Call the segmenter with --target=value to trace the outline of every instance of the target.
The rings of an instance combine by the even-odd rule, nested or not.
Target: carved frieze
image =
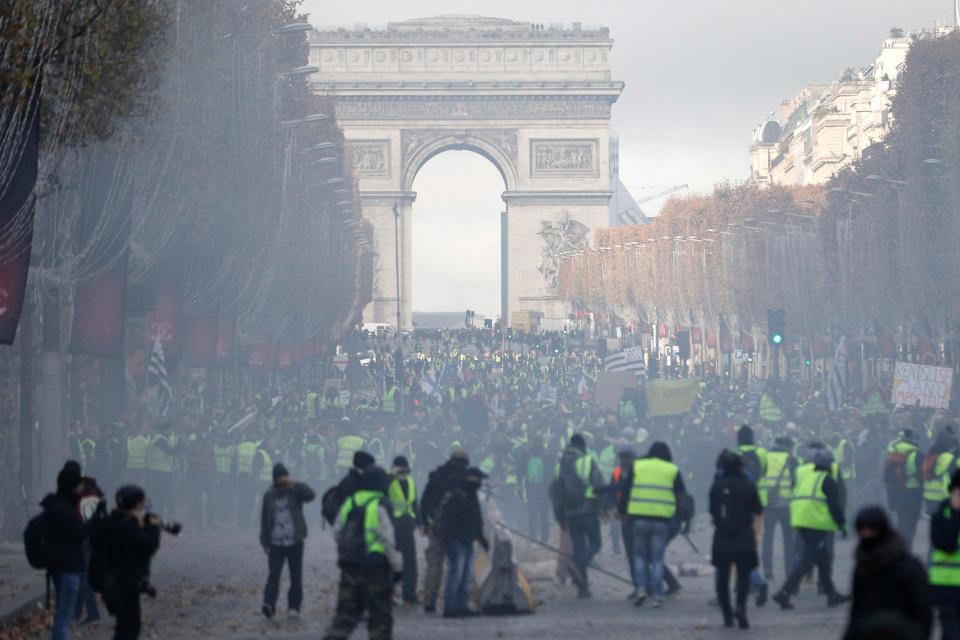
[[[353,157],[353,164],[357,177],[390,177],[390,140],[377,140],[375,141],[349,141],[348,145]]]
[[[547,175],[566,174],[596,175],[598,170],[598,139],[590,140],[531,140],[531,177]]]
[[[390,98],[371,99],[338,98],[336,106],[337,119],[399,119],[422,118],[445,119],[476,118],[515,119],[519,118],[574,119],[609,119],[611,110],[610,100],[604,99],[567,99],[545,100],[514,98],[507,99],[469,98],[444,99],[440,96],[407,100]]]

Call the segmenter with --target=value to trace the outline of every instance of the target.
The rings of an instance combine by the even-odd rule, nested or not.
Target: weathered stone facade
[[[386,30],[316,31],[311,35],[311,63],[321,68],[310,80],[315,93],[336,98],[336,111],[353,156],[364,217],[374,223],[378,266],[374,300],[364,314],[367,321],[395,322],[398,301],[405,329],[412,323],[411,218],[415,196],[411,189],[418,170],[432,157],[449,149],[470,149],[488,158],[504,177],[507,218],[506,308],[501,311],[508,320],[511,311],[537,310],[549,318],[565,318],[569,306],[556,295],[556,270],[560,254],[587,246],[592,230],[607,224],[610,189],[608,160],[610,112],[624,85],[610,79],[609,52],[613,44],[607,29],[585,30],[575,24],[572,30],[473,16],[443,16],[390,24]],[[399,211],[401,296],[396,295],[394,207]]]

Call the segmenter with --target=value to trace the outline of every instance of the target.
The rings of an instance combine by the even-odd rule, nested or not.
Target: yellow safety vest
[[[375,491],[361,490],[356,492],[346,500],[340,510],[339,519],[341,526],[345,524],[351,512],[356,508],[364,509],[364,537],[368,554],[377,554],[386,555],[385,542],[379,537],[379,507],[383,494]],[[393,540],[388,542],[393,545]]]
[[[762,393],[759,406],[759,415],[762,420],[768,422],[780,422],[783,418],[782,411],[774,402],[767,393]]]
[[[838,442],[837,446],[833,450],[834,458],[840,469],[840,472],[844,480],[851,480],[855,478],[855,450],[851,442],[844,438]]]
[[[349,469],[353,464],[353,455],[364,447],[364,440],[361,436],[349,435],[342,436],[337,441],[337,451],[336,466],[341,469]]]
[[[317,410],[319,394],[311,391],[306,396],[306,415],[307,419],[315,419],[317,416]]]
[[[631,487],[627,509],[627,515],[653,517],[668,519],[673,517],[676,512],[676,496],[674,492],[674,487],[679,470],[677,466],[672,463],[656,458],[642,458],[634,461],[633,472],[633,483]]]
[[[217,474],[228,475],[232,472],[232,462],[237,449],[236,445],[224,446],[215,445],[214,449],[215,463]]]
[[[127,438],[127,468],[136,470],[145,469],[146,452],[150,444],[150,437],[140,435],[138,436],[131,436]]]
[[[404,516],[415,517],[413,506],[416,500],[416,490],[414,480],[409,476],[405,478],[407,482],[407,491],[405,495],[399,478],[394,478],[389,486],[388,493],[388,497],[393,510],[393,515],[396,520]]]
[[[237,471],[238,475],[252,475],[254,459],[257,451],[262,441],[244,441],[238,445],[236,450],[237,456]]]
[[[925,479],[923,486],[923,499],[932,502],[939,502],[949,497],[950,468],[954,465],[955,459],[954,454],[947,452],[943,452],[938,455],[931,471],[931,475],[930,479]]]
[[[899,439],[888,445],[888,453],[896,453],[905,456],[905,489],[916,489],[921,488],[921,475],[917,463],[917,457],[919,450],[918,445],[905,440]]]
[[[157,472],[172,473],[174,464],[174,459],[173,455],[167,453],[157,446],[161,441],[169,446],[175,446],[170,438],[163,434],[157,434],[152,439],[149,446],[146,451],[145,467],[149,470]]]
[[[396,395],[399,389],[395,386],[384,392],[382,406],[382,411],[389,413],[395,413],[397,409]]]
[[[594,490],[591,481],[591,467],[593,460],[591,456],[584,454],[576,460],[575,467],[577,474],[585,485],[585,495],[586,499],[590,499],[594,498]]]
[[[272,473],[273,463],[270,454],[266,451],[262,449],[258,449],[256,454],[260,455],[262,461],[262,465],[260,469],[259,478],[261,481],[272,482]]]
[[[942,586],[960,588],[960,550],[950,553],[933,548],[929,563],[929,584],[936,586]],[[950,506],[945,504],[943,515],[948,518],[950,517]]]
[[[812,465],[804,465],[797,470],[796,486],[790,506],[791,526],[795,528],[800,528],[824,531],[836,531],[838,527],[830,513],[826,497],[823,491],[823,483],[828,474],[827,471],[818,470]]]
[[[767,456],[767,470],[760,483],[768,499],[770,495],[778,495],[782,500],[789,501],[793,494],[788,463],[790,456],[786,451],[768,451]]]

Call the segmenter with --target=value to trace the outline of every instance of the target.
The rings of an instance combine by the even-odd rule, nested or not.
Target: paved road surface
[[[314,526],[309,539],[305,570],[305,597],[303,619],[289,622],[283,615],[285,591],[281,592],[279,620],[266,622],[259,610],[267,562],[253,532],[239,532],[231,528],[200,532],[188,532],[178,540],[166,536],[153,572],[161,596],[155,601],[144,601],[145,638],[159,637],[184,639],[257,638],[320,638],[335,603],[336,570],[330,533]],[[484,617],[468,620],[448,620],[424,614],[420,608],[396,610],[395,638],[415,640],[514,638],[526,640],[584,640],[602,632],[604,637],[645,637],[648,633],[660,640],[704,640],[730,637],[738,632],[722,628],[719,610],[706,604],[713,596],[712,574],[683,578],[684,589],[660,610],[634,608],[626,600],[627,586],[599,575],[593,579],[594,599],[587,601],[577,600],[573,588],[552,581],[551,555],[518,542],[518,557],[529,570],[536,596],[544,602],[533,615],[514,617]],[[785,640],[840,638],[846,614],[845,609],[826,609],[824,599],[807,586],[796,601],[797,609],[782,613],[773,602],[759,610],[750,605],[751,637]],[[681,539],[671,544],[668,559],[671,564],[683,563],[704,573],[710,572],[707,557],[694,554]],[[842,591],[848,588],[852,542],[842,542],[837,546],[838,567],[835,578]],[[609,541],[605,534],[605,549],[598,560],[606,567],[625,574],[624,558],[608,553]],[[83,638],[108,639],[110,624],[101,624],[83,633]],[[699,548],[709,550],[709,530],[704,526],[693,538]],[[783,577],[779,575],[773,583],[778,587]],[[366,638],[365,629],[355,637]]]

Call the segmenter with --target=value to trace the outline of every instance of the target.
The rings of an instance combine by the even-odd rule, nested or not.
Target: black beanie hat
[[[72,493],[82,480],[82,475],[80,469],[80,465],[73,461],[69,461],[58,474],[57,479],[57,493],[66,494]]]
[[[952,474],[949,486],[949,491],[953,491],[956,488],[960,488],[960,468]]]
[[[738,445],[751,445],[755,443],[754,431],[749,425],[745,424],[740,427],[737,433],[737,441]]]
[[[118,489],[115,495],[115,499],[117,508],[124,511],[130,511],[143,501],[146,497],[143,489],[135,485],[124,485]]]
[[[375,464],[375,458],[370,454],[361,450],[356,452],[353,457],[353,466],[358,469],[362,470]]]
[[[872,529],[877,531],[881,534],[887,534],[891,529],[890,521],[886,513],[882,507],[875,505],[871,505],[861,509],[856,518],[855,523],[856,530],[867,529]]]
[[[402,456],[396,456],[393,461],[393,467],[407,470],[411,469],[409,463],[406,457]]]
[[[289,471],[283,463],[276,463],[273,468],[272,473],[273,482],[277,482],[281,478],[289,475]]]
[[[570,446],[584,452],[586,451],[586,443],[585,438],[580,434],[578,433],[573,435],[570,439]]]
[[[363,472],[360,481],[360,486],[361,490],[386,492],[389,486],[390,478],[382,468],[378,466],[371,466]]]

